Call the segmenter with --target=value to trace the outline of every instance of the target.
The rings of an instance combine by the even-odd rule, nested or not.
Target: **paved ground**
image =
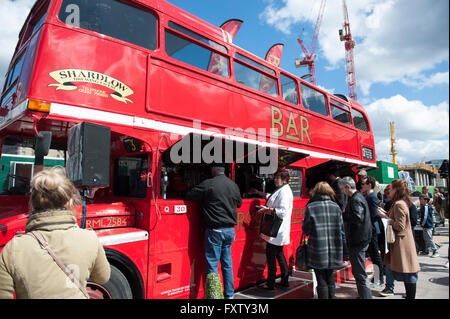
[[[449,228],[447,219],[445,226],[436,228],[434,238],[435,242],[441,245],[439,251],[440,257],[434,258],[418,255],[421,270],[419,274],[417,286],[416,299],[449,299],[449,269],[443,266],[448,259],[449,239]],[[354,299],[358,297],[355,281],[353,279],[340,285],[336,292],[336,299]],[[402,299],[405,292],[404,283],[395,281],[394,296],[382,297],[377,293],[384,288],[372,289],[372,294],[374,299]]]

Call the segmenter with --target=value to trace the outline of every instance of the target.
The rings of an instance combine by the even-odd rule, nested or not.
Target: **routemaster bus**
[[[209,176],[211,162],[225,162],[226,173],[240,187],[243,203],[238,210],[235,241],[232,246],[232,253],[235,289],[239,291],[264,281],[267,273],[264,241],[259,237],[259,221],[255,214],[255,205],[265,204],[261,198],[252,198],[252,188],[268,192],[273,188],[272,176],[277,167],[286,167],[290,172],[294,201],[291,225],[291,243],[283,248],[290,267],[294,267],[294,255],[300,238],[303,215],[309,191],[319,180],[325,180],[330,167],[337,167],[340,174],[354,176],[360,168],[376,167],[373,132],[364,107],[342,95],[333,95],[234,45],[228,31],[210,24],[163,0],[38,0],[32,8],[20,33],[17,45],[7,72],[1,96],[0,139],[3,151],[20,148],[35,156],[34,170],[41,166],[48,149],[63,152],[67,173],[83,193],[84,204],[76,210],[80,227],[96,230],[111,265],[111,280],[105,285],[88,284],[91,296],[97,298],[203,298],[205,268],[200,203],[182,199],[187,190]],[[0,198],[0,249],[18,232],[24,231],[29,211],[29,187],[23,187],[21,193],[4,191]]]

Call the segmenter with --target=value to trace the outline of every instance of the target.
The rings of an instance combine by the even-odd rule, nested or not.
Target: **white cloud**
[[[437,105],[427,106],[420,101],[410,101],[400,95],[396,95],[389,98],[380,99],[366,106],[366,110],[372,125],[375,136],[381,138],[389,136],[389,121],[394,121],[396,134],[398,137],[423,140],[424,139],[448,138],[449,134],[449,106],[447,102],[443,102]]]
[[[377,158],[382,160],[391,159],[390,152],[391,147],[390,142],[390,131],[389,122],[394,120],[395,126],[396,149],[398,153],[398,161],[404,163],[411,163],[419,161],[444,158],[449,158],[449,105],[446,101],[436,105],[426,106],[420,101],[410,101],[401,95],[397,95],[389,98],[378,100],[368,105],[366,108],[373,130],[376,144],[376,150]]]
[[[356,74],[359,90],[365,95],[369,95],[371,85],[375,83],[382,83],[386,84],[399,81],[407,85],[419,88],[440,84],[448,84],[448,72],[437,73],[433,76],[425,77],[424,72],[432,70],[436,65],[449,60],[449,2],[445,0],[434,0],[431,6],[428,1],[418,0],[348,0],[347,5],[353,39],[357,42],[354,50]],[[344,46],[338,37],[338,30],[342,28],[343,18],[341,1],[328,1],[326,7],[319,36],[317,53],[329,62],[328,70],[344,64],[345,55]],[[307,16],[308,5],[309,1],[289,0],[283,0],[282,6],[275,7],[273,1],[269,4],[260,16],[266,23],[287,34],[291,33],[293,28],[307,22],[314,25],[318,10],[316,6],[312,19]]]
[[[446,84],[448,87],[449,83],[449,73],[448,71],[446,72],[439,72],[432,74],[429,78],[425,79],[425,80],[421,86],[418,87],[428,87],[440,84]]]
[[[412,140],[400,138],[401,139],[396,139],[396,144],[395,146],[397,154],[397,164],[409,164],[419,162],[424,162],[428,160],[439,159],[449,159],[449,147],[448,140],[431,140],[427,141],[419,140]],[[377,160],[390,161],[392,160],[390,139],[384,139],[375,144]]]
[[[8,67],[18,41],[18,37],[20,30],[26,19],[31,8],[35,1],[36,0],[17,0],[13,2],[8,0],[1,0],[0,21],[1,21],[0,28],[0,81],[0,88],[3,88],[4,78]]]

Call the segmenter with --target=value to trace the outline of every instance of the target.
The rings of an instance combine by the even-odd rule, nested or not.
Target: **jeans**
[[[385,267],[386,283],[386,287],[387,287],[392,291],[394,291],[394,277],[391,269],[390,268],[390,264],[386,264]]]
[[[378,271],[374,271],[374,275],[379,275],[379,278],[374,278],[374,283],[384,283],[383,268],[383,264],[379,250],[378,240],[378,236],[374,231],[372,237],[370,244],[369,242],[368,252],[371,260],[374,265],[378,267]]]
[[[368,248],[369,244],[361,244],[349,247],[350,262],[352,267],[352,273],[355,278],[358,292],[360,299],[372,299],[371,291],[367,284],[367,275],[365,269],[365,254]]]
[[[418,280],[418,273],[402,273],[396,272],[391,270],[392,273],[396,281],[402,281],[406,283],[416,284]]]
[[[231,246],[235,239],[235,232],[234,227],[226,228],[206,229],[205,236],[205,241],[206,275],[212,272],[218,272],[218,265],[220,259],[223,278],[224,292],[224,298],[232,298],[234,294],[233,269],[231,254]]]
[[[438,249],[435,244],[433,240],[432,231],[434,230],[431,228],[423,228],[423,236],[425,243],[425,251],[428,252],[431,247],[433,253],[435,251]]]
[[[268,271],[267,286],[272,287],[275,285],[276,271],[277,270],[276,263],[277,259],[280,267],[281,273],[281,284],[288,284],[288,278],[289,276],[287,262],[283,250],[283,246],[279,246],[271,244],[267,242],[266,245],[266,255],[267,259]]]

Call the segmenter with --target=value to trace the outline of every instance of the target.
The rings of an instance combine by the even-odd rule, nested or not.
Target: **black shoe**
[[[276,284],[283,287],[287,287],[288,289],[289,286],[289,282],[281,282],[279,283]]]
[[[383,297],[393,296],[394,294],[394,292],[390,289],[387,287],[386,287],[381,291],[378,293]]]

